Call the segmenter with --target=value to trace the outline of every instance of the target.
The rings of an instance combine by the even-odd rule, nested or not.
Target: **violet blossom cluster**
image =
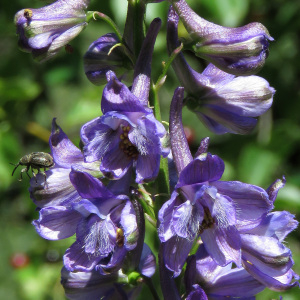
[[[222,181],[225,166],[222,158],[209,152],[209,137],[203,139],[196,154],[192,155],[183,129],[182,110],[184,104],[214,133],[246,134],[252,131],[259,117],[271,107],[275,91],[264,78],[255,75],[262,67],[267,57],[269,41],[274,40],[262,24],[253,23],[237,28],[229,28],[214,24],[197,15],[184,0],[170,0],[167,21],[166,49],[170,58],[156,84],[152,79],[151,66],[155,42],[161,26],[160,18],[154,19],[145,32],[143,24],[148,3],[158,3],[163,1],[129,1],[125,27],[123,35],[111,19],[98,12],[87,12],[88,0],[59,0],[40,9],[24,9],[16,14],[15,21],[21,49],[31,53],[36,60],[43,61],[54,56],[95,19],[106,19],[115,31],[97,38],[88,49],[83,59],[86,77],[95,85],[104,85],[98,117],[83,124],[80,131],[80,148],[74,145],[54,118],[49,142],[54,164],[44,175],[39,173],[31,179],[29,191],[39,213],[39,218],[32,222],[39,235],[48,240],[59,240],[74,236],[74,241],[64,254],[61,281],[68,299],[138,299],[143,283],[147,285],[154,299],[255,299],[255,295],[266,288],[281,292],[298,285],[299,276],[292,270],[294,264],[291,251],[284,243],[286,236],[297,227],[297,222],[288,211],[273,211],[278,191],[285,185],[285,178],[276,180],[268,189],[238,181]],[[176,89],[172,101],[170,98],[169,125],[161,121],[158,93],[159,88],[165,83],[169,64],[173,67],[181,86]],[[195,70],[186,62],[178,34],[179,19],[183,23],[193,42],[186,45],[199,57],[207,61],[207,66],[201,73]],[[146,223],[154,226],[157,248],[151,248],[146,243],[148,235]],[[151,277],[159,273],[159,286],[154,286]]]

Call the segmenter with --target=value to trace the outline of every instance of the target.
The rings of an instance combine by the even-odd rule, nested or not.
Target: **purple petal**
[[[211,155],[210,153],[202,154],[196,158],[185,167],[180,174],[178,183],[176,187],[177,189],[185,185],[192,185],[192,184],[209,182],[218,180],[222,177],[224,170],[224,163],[222,159],[215,155]]]
[[[271,202],[274,203],[276,199],[278,193],[281,188],[283,188],[286,182],[286,180],[284,176],[283,177],[282,179],[278,179],[273,183],[271,185],[267,190],[267,192],[269,196]]]
[[[226,274],[222,276],[214,282],[213,286],[208,288],[208,296],[209,294],[227,297],[232,297],[240,299],[255,299],[255,295],[265,289],[265,286],[258,281],[253,278],[247,271],[242,268],[237,268],[231,270]]]
[[[242,251],[243,261],[246,266],[246,270],[250,264],[250,270],[252,265],[253,265],[258,269],[265,274],[272,277],[281,276],[285,274],[293,265],[293,262],[291,256],[291,251],[281,243],[275,238],[271,237],[259,236],[248,234],[241,234],[242,246]]]
[[[54,207],[47,207],[40,210],[39,215],[39,219],[32,222],[36,229],[39,235],[46,239],[53,240],[58,240],[62,239],[67,238],[75,234],[77,225],[81,218],[81,215],[74,211],[67,208],[63,206],[58,206]]]
[[[158,231],[159,237],[161,242],[165,242],[175,235],[173,230],[172,225],[173,212],[176,207],[181,204],[180,197],[178,197],[178,192],[174,191],[171,196],[171,199],[165,202],[159,211],[158,215],[159,223],[159,227]]]
[[[106,116],[102,116],[91,121],[82,126],[81,131],[81,138],[84,144],[85,144],[84,148],[85,160],[88,162],[92,162],[97,160],[101,160],[105,154],[112,148],[118,145],[119,141],[119,134],[116,130],[119,126],[121,120],[116,119],[115,129],[104,123]]]
[[[256,76],[241,76],[233,79],[229,82],[224,82],[210,91],[205,96],[201,97],[201,104],[218,107],[240,116],[249,117],[256,117],[261,115],[267,111],[271,107],[273,99],[274,89],[270,87],[268,82],[263,78]]]
[[[37,206],[39,208],[51,206],[69,206],[73,203],[77,202],[81,200],[80,196],[70,181],[69,177],[70,169],[58,168],[53,168],[45,172],[47,177],[45,184],[45,177],[41,174],[37,174],[36,179],[32,178],[30,182],[30,186],[29,190],[31,198]]]
[[[188,295],[186,299],[187,300],[208,300],[208,298],[206,294],[202,288],[198,285],[196,283],[194,286],[193,284],[193,289]]]
[[[164,244],[164,254],[163,252],[164,258],[165,266],[170,270],[174,272],[174,277],[176,277],[180,275],[183,266],[193,245],[193,241],[179,237],[175,236],[170,239],[166,242]]]
[[[113,198],[114,196],[103,184],[100,180],[87,173],[72,169],[70,173],[70,179],[73,185],[76,189],[81,197],[84,198],[88,199],[99,198]]]
[[[132,158],[128,158],[123,151],[119,147],[115,147],[105,154],[101,163],[100,168],[101,172],[103,172],[108,178],[113,179],[118,179],[124,176],[128,171],[132,165],[133,164],[133,160]]]
[[[101,109],[104,114],[111,111],[126,112],[141,112],[143,113],[150,112],[150,110],[142,104],[138,97],[135,96],[128,88],[128,87],[119,81],[116,76],[113,72],[108,72],[107,75],[108,84],[104,87],[101,104]]]
[[[103,297],[112,297],[118,294],[114,286],[114,282],[119,278],[117,273],[102,275],[95,271],[89,272],[70,272],[64,267],[61,272],[61,283],[64,288],[65,292],[67,298],[72,300],[87,299],[95,299]]]
[[[121,268],[125,257],[127,253],[126,249],[123,247],[116,247],[109,261],[110,262],[104,261],[99,263],[95,268],[95,270],[99,272],[101,274],[105,275],[108,273],[116,272],[117,271]]]
[[[69,140],[67,136],[63,131],[56,123],[55,117],[52,122],[52,130],[51,135],[49,141],[51,151],[55,164],[64,168],[70,168],[71,164],[79,163],[83,163],[83,155],[79,149]]]
[[[275,277],[271,275],[273,274],[267,275],[265,273],[261,272],[259,268],[256,268],[256,266],[247,262],[247,263],[244,264],[245,269],[257,280],[263,284],[265,286],[274,291],[280,292],[288,290],[296,286],[300,287],[299,286],[299,282],[292,282],[293,278],[294,278],[299,281],[299,277],[291,270],[290,270],[285,274],[283,276]]]
[[[133,250],[136,247],[137,243],[138,230],[137,225],[137,221],[135,213],[135,211],[131,202],[127,201],[122,211],[120,223],[123,229],[125,238],[125,243],[124,245],[127,251]]]
[[[139,265],[139,270],[142,275],[150,278],[151,277],[154,275],[156,267],[156,260],[154,255],[151,250],[147,244],[144,244],[142,252],[141,259]]]
[[[174,231],[179,237],[186,238],[191,241],[194,240],[198,232],[201,223],[203,219],[204,213],[203,208],[200,206],[192,205],[190,201],[188,200],[182,204],[178,206],[174,209],[172,221]]]
[[[82,271],[86,272],[88,271],[92,271],[100,260],[102,256],[95,256],[88,254],[82,249],[82,245],[76,242],[72,244],[70,248],[68,248],[63,258],[66,269],[70,271]]]
[[[258,226],[246,232],[248,233],[256,235],[272,237],[276,236],[281,243],[289,233],[297,228],[298,224],[299,223],[295,220],[295,216],[285,211],[280,212],[274,212],[267,215]]]
[[[209,104],[210,105],[203,106],[203,111],[199,112],[196,112],[198,116],[209,129],[217,134],[221,134],[227,132],[237,134],[247,134],[251,132],[254,128],[257,122],[255,118],[241,116],[234,113],[228,110]]]
[[[160,163],[160,155],[150,154],[146,155],[148,156],[139,155],[138,158],[136,168],[136,182],[139,183],[147,182],[153,180],[158,175]]]
[[[205,229],[201,235],[201,238],[204,244],[207,251],[212,257],[215,261],[215,262],[221,266],[225,266],[231,262],[234,262],[238,266],[242,265],[241,264],[240,237],[238,232],[235,226],[230,225],[225,227],[215,226],[212,228]]]
[[[216,187],[219,193],[225,195],[233,200],[237,213],[236,215],[239,229],[253,227],[258,225],[263,215],[273,208],[272,202],[269,199],[268,195],[265,190],[257,186],[243,183],[238,181],[216,181],[211,183],[212,186]]]
[[[148,30],[141,49],[137,60],[135,66],[134,75],[134,79],[132,87],[132,92],[139,100],[146,108],[148,105],[149,93],[150,87],[151,67],[152,57],[154,46],[157,36],[161,26],[161,21],[159,18],[155,18],[151,23]]]

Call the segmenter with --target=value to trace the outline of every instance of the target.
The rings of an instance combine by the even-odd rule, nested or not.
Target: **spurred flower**
[[[195,44],[193,48],[196,55],[209,61],[224,71],[236,75],[249,75],[257,73],[263,66],[268,55],[268,51],[269,41],[274,41],[267,30],[261,23],[251,23],[242,27],[236,28],[230,28],[217,25],[207,21],[196,14],[187,4],[185,0],[171,0],[172,4],[190,35]]]
[[[218,134],[222,134],[228,132],[242,134],[246,134],[252,131],[257,122],[256,118],[264,113],[271,107],[275,91],[264,78],[256,76],[243,76],[237,77],[221,70],[210,63],[202,73],[198,73],[189,66],[181,53],[173,60],[173,67],[178,78],[188,94],[186,101],[186,105],[199,116],[198,117],[209,129]],[[168,19],[168,47],[170,54],[178,45],[178,38],[177,29],[179,17],[174,10],[170,8]]]
[[[85,10],[91,0],[58,0],[50,5],[37,9],[26,8],[20,11],[15,15],[15,23],[17,27],[17,33],[19,37],[19,46],[23,51],[32,53],[34,59],[40,61],[44,61],[57,54],[60,49],[66,45],[73,39],[87,26]]]
[[[134,81],[131,89],[119,81],[114,73],[110,70],[107,74],[107,79],[108,83],[103,91],[101,106],[103,116],[95,119],[84,125],[81,130],[81,137],[84,144],[84,153],[86,162],[90,162],[101,160],[100,170],[111,179],[118,179],[125,175],[133,165],[136,170],[136,182],[140,183],[152,180],[157,176],[159,169],[161,155],[167,156],[168,150],[163,147],[162,140],[166,135],[166,131],[163,125],[155,119],[153,112],[148,106],[148,101],[150,86],[151,61],[154,44],[161,23],[159,19],[155,19],[151,24],[136,65],[134,72]]]

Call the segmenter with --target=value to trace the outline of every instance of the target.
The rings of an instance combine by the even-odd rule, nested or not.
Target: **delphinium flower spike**
[[[91,0],[81,0],[77,1],[73,0],[58,0],[55,2],[47,6],[37,9],[26,8],[20,11],[15,15],[15,23],[17,27],[17,33],[19,37],[19,46],[23,51],[32,53],[34,59],[40,61],[44,61],[57,54],[60,49],[66,45],[73,39],[88,25],[85,12],[90,1]]]

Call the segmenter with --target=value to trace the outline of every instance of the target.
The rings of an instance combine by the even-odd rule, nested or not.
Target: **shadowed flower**
[[[103,274],[110,273],[119,270],[128,251],[132,250],[136,247],[139,234],[135,212],[132,204],[127,195],[115,195],[112,191],[107,188],[98,180],[88,173],[72,170],[70,177],[71,181],[82,198],[82,200],[73,205],[73,209],[78,212],[81,216],[76,232],[76,241],[66,252],[64,259],[64,265],[70,271],[90,271],[94,269]],[[118,181],[119,185],[123,185],[124,191],[128,190],[129,186]]]
[[[136,297],[140,292],[140,287],[131,285],[127,282],[129,281],[127,275],[123,274],[121,271],[103,275],[96,271],[95,270],[87,272],[71,272],[64,268],[63,267],[61,274],[61,282],[65,290],[66,295],[68,299],[105,299],[109,300],[130,299],[136,299]],[[148,246],[145,243],[144,245],[139,266],[137,270],[140,274],[146,277],[150,277],[154,274],[156,265],[155,261],[155,257]]]
[[[251,300],[255,300],[255,295],[265,289],[265,286],[255,279],[243,268],[233,268],[232,264],[222,267],[216,264],[206,251],[204,245],[200,245],[196,255],[190,256],[187,261],[187,266],[185,274],[185,283],[188,296],[186,299],[193,300],[200,299],[205,300],[232,299]]]
[[[69,176],[72,166],[75,166],[98,177],[104,176],[99,172],[99,163],[85,163],[83,155],[79,149],[69,140],[67,136],[56,123],[53,118],[51,135],[49,141],[52,156],[55,163],[54,167],[45,172],[46,178],[41,174],[37,174],[36,180],[33,176],[30,182],[30,186],[29,190],[31,198],[37,206],[39,210],[39,219],[34,221],[33,224],[36,228],[37,232],[44,238],[54,240],[66,238],[75,234],[76,227],[80,216],[77,212],[73,210],[72,205],[78,202],[82,199],[71,182]]]
[[[292,256],[291,250],[283,244],[285,237],[299,225],[293,215],[286,211],[275,211],[265,215],[258,226],[250,228],[244,227],[240,229],[241,237],[242,259],[244,268],[257,280],[270,289],[276,291],[283,291],[299,285],[299,276],[291,269],[294,264]],[[279,189],[283,187],[285,183],[285,179],[281,180],[277,180],[269,187],[268,192],[270,198],[274,203]],[[293,282],[293,279],[298,280]]]
[[[242,27],[236,28],[230,28],[217,25],[207,21],[196,14],[187,4],[185,0],[171,0],[172,4],[190,35],[195,44],[193,47],[196,55],[207,60],[226,72],[237,75],[249,75],[257,73],[262,67],[268,55],[268,50],[269,42],[274,40],[269,34],[268,30],[261,23],[251,23]]]
[[[19,37],[19,46],[23,51],[32,53],[34,59],[40,61],[44,61],[57,54],[59,50],[73,39],[87,26],[85,10],[90,1],[88,0],[81,0],[77,1],[73,0],[58,0],[52,4],[38,9],[24,9],[18,12],[15,16],[15,23],[17,27],[17,33]]]
[[[132,80],[133,67],[131,62],[122,49],[119,44],[120,42],[117,37],[115,33],[109,33],[103,36],[102,36],[91,44],[88,50],[84,56],[84,67],[85,73],[87,77],[93,84],[97,85],[101,85],[106,83],[106,74],[109,70],[113,71],[120,80],[122,79],[128,81]]]
[[[254,118],[263,114],[271,107],[275,91],[264,78],[256,76],[237,76],[226,73],[210,63],[202,73],[198,73],[189,66],[181,53],[173,60],[173,67],[178,78],[188,94],[186,100],[186,104],[191,110],[195,112],[201,121],[212,131],[218,134],[223,134],[227,132],[242,134],[246,134],[252,131],[258,121]],[[178,39],[177,28],[179,18],[174,10],[170,8],[168,19],[168,47],[170,54],[178,45]]]

